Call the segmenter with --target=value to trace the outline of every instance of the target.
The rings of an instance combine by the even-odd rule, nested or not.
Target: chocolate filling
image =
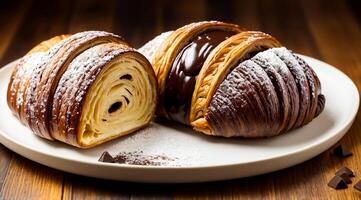
[[[128,74],[124,75],[119,78],[122,79],[131,80],[132,78],[132,76]]]
[[[189,114],[192,97],[197,77],[207,57],[214,48],[223,41],[235,34],[234,32],[222,30],[213,30],[205,32],[194,38],[179,52],[170,69],[166,82],[163,99],[163,104],[168,118],[185,124],[189,124]]]
[[[116,102],[112,104],[108,110],[108,113],[112,113],[117,111],[117,110],[121,108],[122,104],[121,102]]]

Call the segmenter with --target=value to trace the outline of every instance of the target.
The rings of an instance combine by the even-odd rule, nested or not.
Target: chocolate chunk
[[[339,176],[335,176],[329,181],[328,186],[335,189],[344,189],[348,187],[345,181]]]
[[[343,148],[342,145],[338,145],[335,149],[334,147],[333,154],[333,155],[344,158],[349,156],[353,155],[353,153]]]
[[[360,191],[361,191],[361,181],[358,181],[354,186],[354,188]]]
[[[335,175],[340,176],[345,173],[346,174],[350,177],[354,177],[353,171],[346,167],[343,167],[339,169],[335,174]]]
[[[350,178],[346,173],[341,173],[343,174],[339,175],[347,184],[353,183],[352,182]]]
[[[101,156],[98,161],[102,162],[113,163],[116,161],[114,159],[106,150]]]

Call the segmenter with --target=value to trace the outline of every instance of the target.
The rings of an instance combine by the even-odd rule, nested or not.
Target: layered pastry
[[[262,32],[248,31],[236,25],[212,21],[193,23],[173,31],[165,32],[147,43],[138,50],[150,60],[157,77],[160,94],[157,114],[161,117],[191,126],[196,130],[209,135],[229,137],[237,136],[248,137],[266,137],[280,134],[307,124],[321,113],[324,107],[325,99],[321,92],[320,82],[312,68],[302,59],[284,47],[273,37]]]
[[[51,140],[58,140],[77,147],[88,148],[112,139],[128,134],[145,126],[151,121],[156,109],[157,93],[157,85],[155,75],[150,64],[146,58],[128,45],[121,37],[110,33],[97,31],[88,31],[70,35],[57,36],[36,46],[26,55],[18,61],[12,74],[8,88],[7,97],[8,104],[15,116],[38,136]]]

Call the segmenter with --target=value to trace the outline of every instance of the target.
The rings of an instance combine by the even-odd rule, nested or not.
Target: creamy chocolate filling
[[[166,82],[163,98],[163,104],[168,118],[185,124],[189,124],[189,114],[192,97],[197,77],[207,57],[214,48],[223,41],[235,34],[235,32],[220,30],[211,30],[203,33],[194,38],[179,52],[170,69]]]

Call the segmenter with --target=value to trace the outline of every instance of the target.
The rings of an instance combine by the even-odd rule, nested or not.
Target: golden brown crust
[[[200,34],[206,31],[213,30],[223,30],[234,31],[235,33],[242,32],[244,29],[237,25],[222,22],[212,21],[206,21],[204,22],[193,23],[180,28],[172,32],[162,43],[153,56],[152,61],[153,68],[157,77],[159,90],[161,96],[163,92],[165,85],[165,81],[171,66],[174,60],[178,53],[191,39]],[[160,105],[159,109],[160,113],[164,113],[162,106]]]
[[[144,126],[149,123],[155,111],[157,93],[155,75],[150,64],[145,57],[132,48],[120,37],[110,33],[98,31],[89,31],[67,36],[58,36],[41,43],[20,59],[11,77],[8,89],[8,105],[15,115],[38,136],[51,140],[59,140],[78,147],[87,148],[131,132]],[[131,114],[139,107],[131,106],[136,103],[144,107],[141,119],[125,127],[120,124],[116,132],[107,133],[111,128],[111,122],[103,124],[99,123],[99,119],[81,120],[84,114],[88,118],[87,113],[93,111],[97,105],[83,106],[88,98],[93,98],[98,91],[92,91],[95,82],[105,80],[109,81],[109,77],[113,78],[111,83],[115,83],[133,88],[132,83],[136,84],[141,81],[130,81],[128,77],[123,80],[119,73],[127,73],[128,70],[133,70],[133,79],[140,77],[146,87],[138,86],[139,91],[135,91],[115,85],[113,89],[116,93],[109,91],[102,96],[102,109],[109,112],[106,117],[112,120],[116,119],[120,112],[114,114],[109,111],[111,103],[121,102],[128,104],[117,110],[123,110],[127,107],[131,107]],[[84,137],[84,127],[79,128],[83,123],[90,127],[94,125],[95,129],[106,126],[105,131],[99,138]],[[139,95],[143,90],[144,94],[134,103],[130,97]],[[106,90],[113,87],[102,84],[100,90]],[[108,102],[107,95],[113,95],[109,98],[117,102]],[[108,75],[102,76],[104,71],[112,70]],[[149,102],[143,105],[138,102]],[[93,124],[92,120],[95,120],[98,124]],[[95,100],[87,100],[91,102],[98,102]],[[149,96],[148,100],[143,96]],[[124,96],[119,96],[120,92]]]
[[[54,102],[52,110],[51,126],[52,136],[56,139],[75,146],[83,148],[88,148],[130,133],[149,124],[155,112],[156,104],[156,81],[154,73],[150,64],[144,57],[133,49],[125,45],[114,43],[105,43],[87,50],[80,55],[71,63],[61,79],[54,95]],[[117,81],[123,72],[131,73],[125,70],[121,71],[120,67],[113,66],[128,60],[133,60],[136,62],[130,66],[134,68],[138,62],[142,68],[135,71],[144,69],[149,78],[148,81],[137,87],[139,91],[132,91],[132,88],[136,86],[134,82],[139,82],[135,80],[125,93],[132,92],[133,94],[128,96],[127,100],[134,104],[136,101],[151,102],[142,109],[147,109],[149,113],[141,124],[130,128],[119,134],[114,134],[94,140],[90,142],[86,142],[87,127],[97,130],[99,127],[94,128],[95,124],[100,124],[108,126],[102,119],[102,108],[98,105],[105,101],[109,101],[114,95],[118,94],[122,91],[112,92],[113,89],[121,87],[126,83],[122,82],[118,85],[113,85],[114,82],[109,82],[99,89],[105,76],[108,80],[110,75],[115,75]],[[144,90],[148,91],[148,88],[153,88],[148,96],[136,99],[136,95]],[[95,113],[94,110],[99,110],[99,115],[91,116],[90,120],[94,120],[91,124],[87,124],[87,118],[90,113]],[[114,130],[123,124],[119,123],[114,123],[109,128]],[[88,57],[97,52],[99,54],[95,57]],[[114,120],[122,120],[120,115],[112,117],[119,118]],[[132,79],[136,79],[137,74],[132,74]],[[100,130],[100,134],[106,134],[105,131]],[[110,70],[112,74],[103,74]],[[97,98],[93,100],[94,94]],[[114,70],[119,70],[116,74]],[[132,119],[132,123],[137,119]],[[136,112],[132,110],[129,112]]]
[[[188,25],[172,32],[166,32],[150,41],[140,49],[152,62],[158,81],[160,92],[160,98],[158,112],[160,116],[186,124],[191,124],[195,130],[211,135],[230,137],[238,136],[247,137],[270,137],[291,130],[308,123],[323,110],[325,99],[320,93],[320,84],[316,75],[308,65],[301,60],[297,60],[297,56],[285,48],[273,37],[262,32],[244,31],[238,27],[232,27],[234,32],[238,33],[219,43],[205,55],[197,57],[198,68],[202,62],[201,69],[191,71],[192,65],[183,64],[195,61],[184,57],[191,54],[198,56],[197,50],[188,50],[194,46],[206,49],[206,45],[199,42],[194,42],[195,35],[199,39],[207,31],[215,27],[224,30],[224,23],[218,22],[202,22]],[[174,60],[179,58],[180,62],[174,65]],[[208,37],[208,41],[214,41],[213,37]],[[187,94],[193,95],[191,100]]]
[[[27,123],[30,128],[37,134],[42,137],[49,139],[53,139],[49,131],[49,119],[51,111],[49,105],[51,104],[56,85],[69,64],[78,54],[91,47],[103,43],[111,42],[126,43],[118,36],[106,32],[90,31],[75,34],[59,43],[53,47],[41,58],[42,62],[38,65],[37,65],[32,73],[27,94],[25,100],[26,107],[25,108]]]
[[[66,35],[59,35],[52,38],[48,40],[44,41],[40,43],[29,51],[26,55],[29,55],[38,52],[45,52],[49,50],[52,47],[61,41],[67,38],[72,35],[64,34]]]
[[[40,57],[47,51],[52,47],[57,44],[64,39],[71,35],[59,35],[47,40],[40,43],[32,49],[23,57],[18,60],[10,78],[9,86],[7,92],[7,100],[9,107],[16,116],[25,124],[25,119],[24,106],[20,101],[25,98],[26,91],[25,91],[29,84],[30,75],[36,64],[33,64],[40,62]]]
[[[204,117],[207,112],[208,106],[214,93],[225,77],[236,64],[244,59],[248,55],[253,52],[256,52],[265,49],[276,47],[280,47],[281,45],[276,39],[269,35],[261,32],[245,31],[231,37],[217,46],[208,57],[203,66],[198,77],[192,99],[192,103],[190,113],[190,121],[193,127],[197,130],[207,134],[213,134],[207,121]]]

